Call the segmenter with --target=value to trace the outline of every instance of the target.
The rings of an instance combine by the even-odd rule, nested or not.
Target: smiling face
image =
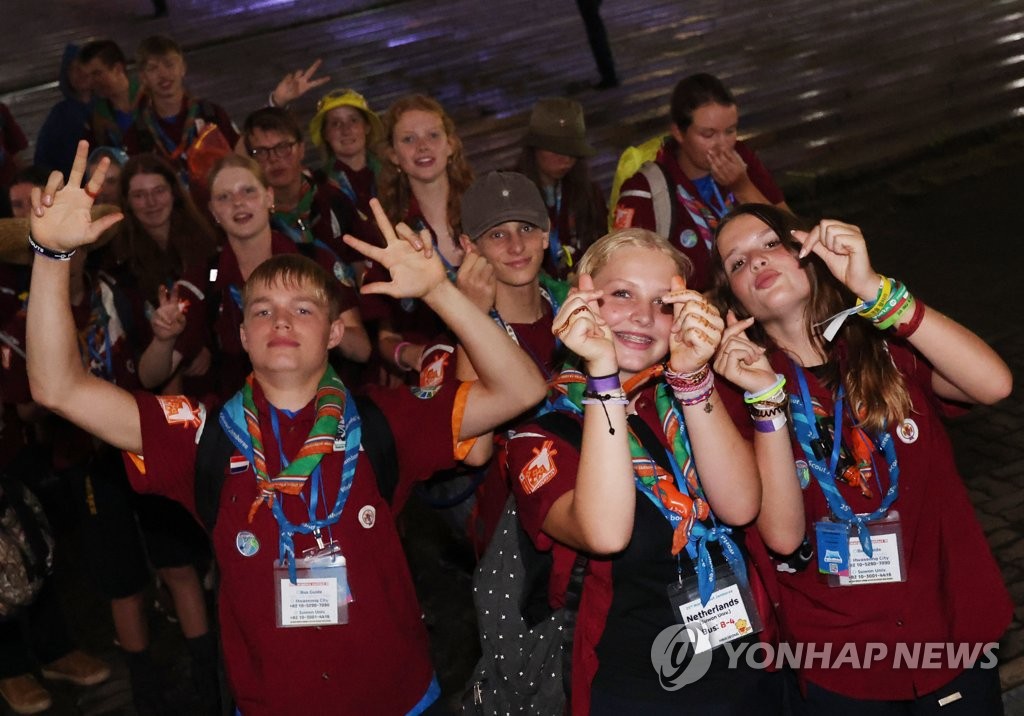
[[[329,306],[308,281],[284,281],[279,278],[269,283],[261,282],[246,287],[246,300],[240,335],[242,344],[249,356],[258,380],[263,375],[285,375],[301,381],[319,378],[326,366],[327,351],[340,343],[344,328],[340,319],[331,320]]]
[[[324,116],[322,135],[336,158],[348,164],[366,152],[366,144],[370,131],[370,125],[362,113],[353,107],[343,106],[332,110]]]
[[[397,166],[412,180],[430,183],[445,174],[448,160],[453,154],[452,144],[445,131],[442,117],[435,113],[416,109],[404,112],[395,124],[389,153],[391,161]]]
[[[691,180],[707,175],[710,171],[708,153],[730,151],[735,147],[737,139],[738,111],[736,105],[722,105],[715,103],[707,103],[693,111],[691,124],[683,131],[676,125],[672,125],[672,135],[680,145],[677,157],[681,167]]]
[[[773,229],[754,216],[747,214],[732,218],[722,229],[717,238],[716,244],[732,293],[748,313],[764,324],[782,318],[803,316],[803,305],[810,297],[811,287],[807,274],[796,257],[783,243]]]
[[[511,221],[490,228],[466,249],[475,251],[485,257],[493,268],[497,282],[510,286],[525,286],[536,280],[544,260],[544,253],[548,246],[548,234],[530,223]]]
[[[599,301],[599,312],[612,332],[621,378],[626,379],[664,359],[669,350],[669,336],[673,318],[671,305],[661,305],[660,299],[671,290],[671,278],[679,272],[676,264],[662,251],[644,246],[626,245],[615,250],[608,261],[592,276],[595,288],[602,290],[605,294]]]
[[[150,233],[161,230],[169,225],[174,203],[174,197],[172,189],[166,178],[162,174],[140,173],[131,177],[127,194],[129,209],[143,227]]]
[[[210,211],[229,237],[238,240],[254,237],[265,231],[269,226],[269,214],[273,201],[273,195],[250,170],[240,167],[225,167],[216,174],[211,189]]]
[[[163,55],[150,56],[139,69],[139,78],[144,89],[155,98],[166,100],[180,100],[184,92],[184,79],[186,71],[186,65],[183,57],[179,54],[173,52]]]

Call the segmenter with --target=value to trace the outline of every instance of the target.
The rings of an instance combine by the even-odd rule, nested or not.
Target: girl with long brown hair
[[[713,293],[728,321],[714,368],[744,391],[752,420],[740,423],[752,436],[764,487],[758,528],[773,557],[764,556],[761,573],[774,576],[784,640],[817,650],[836,647],[825,659],[797,660],[802,695],[793,690],[795,713],[836,714],[926,713],[940,705],[943,713],[1001,713],[999,680],[992,649],[1010,620],[1012,605],[958,473],[940,417],[956,412],[958,403],[993,403],[1009,395],[1012,379],[1008,366],[971,331],[913,297],[904,285],[873,270],[860,228],[831,219],[809,226],[776,207],[749,204],[736,207],[719,225],[713,257]],[[950,645],[925,668],[898,654],[923,643]],[[975,655],[965,662],[953,654],[960,648]]]

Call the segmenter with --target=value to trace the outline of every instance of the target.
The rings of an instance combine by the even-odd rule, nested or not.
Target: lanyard
[[[861,547],[869,558],[873,555],[870,533],[867,528],[867,522],[879,519],[885,515],[898,496],[899,466],[891,435],[884,429],[874,442],[877,448],[884,456],[889,469],[890,483],[877,510],[867,515],[860,515],[855,512],[840,492],[836,483],[836,471],[842,438],[844,388],[839,389],[834,408],[834,434],[832,451],[827,464],[824,458],[824,442],[821,437],[814,414],[810,393],[804,369],[793,362],[800,389],[798,394],[790,394],[793,417],[794,430],[812,474],[820,487],[834,516],[843,523],[856,526]]]
[[[673,400],[670,410],[678,425],[679,434],[677,439],[684,449],[678,457],[673,450],[666,449],[654,435],[652,430],[638,416],[629,420],[632,453],[634,457],[634,477],[636,486],[659,510],[675,531],[684,517],[666,506],[665,501],[654,492],[654,486],[659,480],[642,477],[637,463],[647,463],[651,474],[655,475],[656,455],[663,455],[673,475],[675,486],[679,493],[692,499],[700,499],[706,503],[692,457],[692,449],[682,416]],[[747,584],[746,564],[742,553],[731,537],[731,528],[719,524],[709,506],[707,516],[710,527],[693,515],[685,550],[694,565],[702,605],[706,605],[713,594],[716,580],[714,564],[708,549],[709,542],[718,542],[724,556],[741,584]],[[681,467],[678,459],[684,454],[685,466]],[[656,390],[667,390],[667,386],[661,385]],[[691,475],[692,479],[684,478],[684,473]]]
[[[552,187],[547,187],[544,193],[545,203],[549,209],[554,208],[554,216],[548,233],[549,243],[548,249],[553,268],[557,268],[561,265],[560,260],[564,253],[565,259],[565,266],[570,267],[572,263],[571,255],[564,251],[560,240],[558,227],[562,208],[562,188],[561,179]]]
[[[329,528],[339,520],[348,498],[355,475],[361,439],[361,424],[354,400],[351,395],[346,395],[345,412],[339,424],[336,440],[344,443],[344,459],[341,480],[333,509],[321,520],[315,515],[319,504],[319,494],[322,490],[321,470],[322,460],[311,474],[310,500],[307,507],[309,520],[298,525],[291,523],[285,515],[282,507],[283,495],[279,495],[271,504],[273,514],[279,525],[279,556],[282,563],[287,561],[292,584],[296,581],[294,534],[312,534],[321,548],[323,544],[320,533],[323,528]],[[271,407],[271,423],[278,449],[282,450],[277,411]],[[282,453],[282,469],[287,464]]]

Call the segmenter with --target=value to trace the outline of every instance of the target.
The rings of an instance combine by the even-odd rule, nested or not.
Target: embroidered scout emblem
[[[896,431],[897,436],[904,444],[912,444],[919,438],[919,429],[915,421],[911,418],[907,418],[899,425]]]
[[[680,233],[680,244],[684,247],[691,248],[697,245],[698,239],[696,232],[691,229],[687,229]]]
[[[557,473],[557,467],[553,459],[558,450],[552,449],[553,441],[545,440],[541,448],[533,448],[534,457],[522,469],[519,475],[520,482],[526,494],[531,494],[555,477]]]
[[[632,221],[634,216],[635,210],[631,208],[621,207],[616,208],[613,226],[614,229],[628,228],[632,226]]]
[[[231,456],[229,463],[229,473],[233,475],[244,473],[249,467],[249,461],[244,456],[237,454]]]
[[[443,383],[447,366],[454,349],[450,346],[439,344],[427,349],[423,355],[423,362],[420,370],[419,385],[411,388],[412,394],[420,399],[429,399],[434,397],[439,391]]]
[[[260,545],[258,539],[252,532],[243,530],[237,533],[235,542],[238,552],[245,557],[252,557],[259,551]]]
[[[187,397],[180,396],[156,396],[159,403],[165,415],[165,419],[169,425],[191,425],[197,428],[201,426],[205,418],[205,408],[200,404],[198,408],[194,407]]]
[[[803,460],[796,460],[795,463],[796,474],[798,478],[802,490],[807,488],[810,482],[810,475],[809,466],[807,462]]]
[[[366,505],[361,508],[358,514],[358,521],[364,528],[369,529],[374,526],[376,517],[376,511],[374,506],[370,505]]]

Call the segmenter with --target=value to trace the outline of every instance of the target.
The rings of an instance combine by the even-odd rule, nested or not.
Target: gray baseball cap
[[[462,231],[474,241],[492,227],[511,221],[531,223],[545,231],[549,230],[549,217],[547,208],[536,185],[524,175],[514,172],[492,171],[475,181],[464,194],[461,201]]]

